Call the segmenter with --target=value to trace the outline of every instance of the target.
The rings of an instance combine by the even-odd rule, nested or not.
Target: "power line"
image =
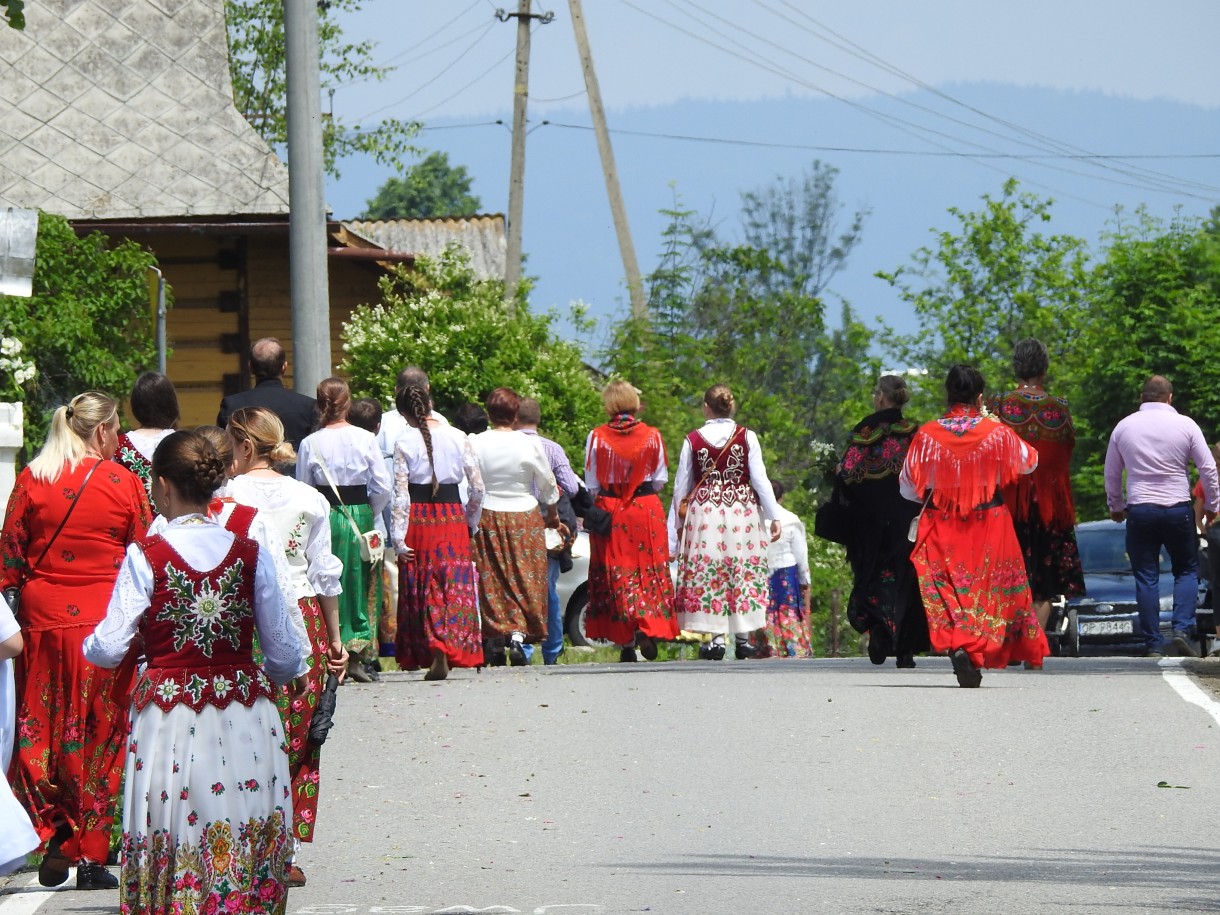
[[[880,57],[828,26],[787,0],[777,1],[818,28],[811,28],[774,9],[761,0],[752,0],[755,4],[775,16],[801,29],[817,39],[866,63],[903,80],[948,102],[1053,149],[1085,153],[1089,151],[997,116],[959,99],[941,90]],[[1220,192],[1220,188],[1200,182],[1186,179],[1149,169],[1139,168],[1118,168],[1109,166],[1102,161],[1111,157],[1098,156],[1096,164],[1132,178],[1158,181],[1185,189],[1200,190],[1213,193]],[[816,30],[820,29],[839,40],[832,40]]]
[[[995,149],[894,115],[878,111],[868,106],[837,94],[767,59],[756,59],[762,56],[741,45],[735,38],[724,35],[711,26],[704,23],[705,28],[740,48],[741,52],[724,46],[692,32],[628,0],[621,0],[624,4],[680,33],[732,56],[837,100],[870,117],[887,123],[892,127],[946,151],[953,151],[930,138],[911,133],[912,130],[942,138],[957,144],[965,144],[985,152],[996,153]],[[1133,187],[1140,190],[1182,194],[1209,201],[1213,199],[1186,192],[1173,192],[1164,188],[1135,185],[1113,178],[1086,174],[1061,166],[1031,161],[1029,164],[1078,177],[1083,177]],[[1003,171],[980,160],[972,160],[982,167],[1002,173]],[[1067,192],[1047,187],[1056,194],[1082,200]],[[1027,178],[1028,183],[1045,187]],[[1094,201],[1084,201],[1100,207]]]
[[[496,24],[492,21],[483,30],[478,37],[455,58],[432,77],[407,94],[362,116],[358,120],[362,121],[388,109],[393,108],[410,99],[434,83],[465,58],[486,36]]]
[[[428,43],[464,17],[479,4],[478,0],[473,3],[452,19],[420,41],[397,53],[387,59],[386,64],[391,64],[395,61],[401,59],[420,47]],[[458,36],[458,38],[449,41],[426,53],[432,53],[465,36]]]
[[[620,128],[613,128],[613,133],[643,137],[741,146],[841,153],[920,157],[1033,160],[1065,159],[1072,160],[1085,160],[1101,158],[1127,160],[1188,159],[1220,159],[1220,153],[1162,154],[1086,154],[970,152],[930,150],[894,149],[871,147],[853,147],[759,141],[720,137],[651,132]],[[568,129],[591,130],[589,126],[562,123],[548,120],[542,124]]]

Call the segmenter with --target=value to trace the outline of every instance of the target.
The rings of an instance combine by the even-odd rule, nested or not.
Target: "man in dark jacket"
[[[315,399],[286,388],[282,380],[287,368],[287,360],[284,348],[276,338],[266,337],[256,341],[251,345],[250,358],[251,371],[255,379],[255,387],[250,390],[227,396],[221,402],[217,425],[225,429],[230,415],[238,409],[246,407],[264,407],[275,413],[283,422],[286,440],[299,449],[301,440],[313,431],[316,420]]]

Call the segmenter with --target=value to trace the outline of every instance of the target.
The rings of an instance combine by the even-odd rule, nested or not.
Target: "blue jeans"
[[[1161,651],[1164,645],[1159,623],[1160,596],[1159,589],[1159,558],[1162,545],[1169,555],[1174,579],[1173,596],[1172,629],[1190,635],[1194,634],[1198,592],[1198,538],[1190,502],[1171,506],[1161,506],[1150,504],[1136,504],[1127,506],[1126,546],[1134,577],[1141,632],[1149,651]]]
[[[564,618],[557,591],[557,581],[560,574],[560,561],[553,557],[548,557],[548,613],[547,636],[542,644],[543,664],[554,664],[564,647]]]
[[[548,611],[547,634],[541,646],[543,662],[548,665],[556,663],[557,658],[563,649],[564,631],[563,616],[557,591],[557,582],[560,572],[559,562],[556,558],[548,557]],[[529,643],[522,647],[527,661],[532,661],[534,646]]]

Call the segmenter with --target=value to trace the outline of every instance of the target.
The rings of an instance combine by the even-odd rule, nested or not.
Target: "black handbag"
[[[609,536],[612,528],[612,517],[611,513],[597,506],[592,506],[587,509],[583,521],[584,529],[590,533],[602,536]]]
[[[816,510],[814,522],[814,534],[820,538],[844,545],[848,545],[852,538],[852,523],[850,507],[847,497],[837,483],[829,499]]]

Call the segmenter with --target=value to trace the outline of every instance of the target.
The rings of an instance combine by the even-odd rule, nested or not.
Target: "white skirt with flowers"
[[[681,531],[675,592],[675,604],[681,628],[688,631],[718,634],[751,632],[765,627],[769,596],[769,573],[767,550],[770,538],[757,503],[734,500],[724,505],[714,501],[701,502],[691,499]]]
[[[152,702],[132,715],[132,730],[126,757],[120,902],[122,913],[193,915],[200,913],[282,913],[286,905],[285,867],[291,848],[292,788],[279,709],[268,698],[258,697],[250,708],[235,701],[223,710],[207,704],[198,713],[183,703],[165,711]]]

